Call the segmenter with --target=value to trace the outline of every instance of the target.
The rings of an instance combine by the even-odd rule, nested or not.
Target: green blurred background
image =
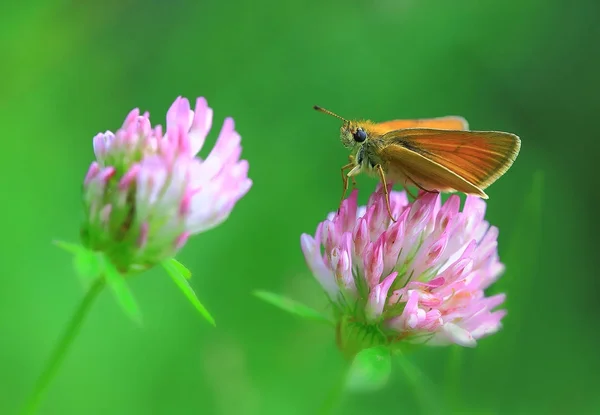
[[[224,117],[234,116],[255,185],[222,226],[192,239],[178,257],[195,273],[191,284],[218,322],[216,330],[201,319],[160,269],[130,281],[144,315],[144,326],[136,326],[123,313],[108,291],[101,295],[43,403],[42,414],[315,414],[338,380],[344,366],[329,329],[288,315],[251,296],[252,289],[260,288],[282,293],[324,310],[327,301],[307,270],[298,244],[301,232],[312,233],[328,211],[336,209],[341,190],[338,170],[348,157],[338,140],[338,121],[310,109],[316,103],[347,117],[379,120],[460,114],[468,119],[472,128],[511,131],[522,137],[522,151],[513,168],[489,190],[488,220],[500,228],[499,251],[508,271],[492,290],[508,293],[503,331],[480,342],[476,349],[425,348],[409,357],[432,383],[420,392],[397,367],[389,384],[378,392],[343,397],[338,413],[355,414],[471,413],[475,414],[600,413],[599,359],[596,191],[598,144],[600,7],[596,1],[516,0],[502,2],[389,0],[277,2],[192,0],[134,2],[129,0],[101,2],[34,1],[1,5],[0,112],[3,140],[0,158],[2,248],[0,260],[0,414],[14,414],[27,397],[52,348],[83,293],[69,255],[50,244],[54,238],[77,241],[80,218],[80,185],[93,156],[91,138],[100,131],[117,129],[134,106],[151,112],[153,122],[164,124],[164,114],[177,95],[206,97],[216,112],[211,144]],[[377,181],[360,178],[362,201]]]

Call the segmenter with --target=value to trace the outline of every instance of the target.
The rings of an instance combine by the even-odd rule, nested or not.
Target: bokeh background
[[[155,123],[164,123],[164,113],[176,96],[205,96],[216,112],[211,144],[224,117],[232,115],[243,138],[243,156],[249,160],[254,186],[223,226],[192,239],[178,258],[195,273],[191,284],[217,321],[217,329],[204,322],[160,269],[130,281],[144,316],[144,326],[137,326],[124,315],[109,292],[102,293],[45,400],[42,414],[316,414],[345,368],[329,328],[293,317],[251,296],[256,288],[279,292],[325,311],[326,299],[306,268],[299,246],[300,233],[313,232],[326,213],[337,207],[340,194],[339,168],[348,157],[338,140],[338,121],[310,109],[319,104],[348,117],[379,120],[461,114],[469,120],[472,128],[511,131],[522,137],[522,151],[513,168],[489,189],[488,220],[500,228],[499,251],[508,271],[491,291],[508,293],[503,331],[481,341],[476,349],[424,348],[409,357],[430,382],[420,390],[396,367],[390,383],[381,391],[343,397],[337,411],[346,414],[471,413],[475,414],[600,413],[597,242],[598,119],[600,8],[596,1],[512,0],[503,2],[388,0],[352,1],[229,1],[205,0],[76,2],[41,0],[1,5],[0,118],[3,138],[0,153],[0,414],[15,414],[28,395],[48,355],[84,292],[67,254],[50,244],[54,238],[77,241],[80,218],[80,185],[93,156],[91,138],[99,131],[118,129],[130,108],[149,110]],[[376,184],[375,179],[359,179],[362,201]]]

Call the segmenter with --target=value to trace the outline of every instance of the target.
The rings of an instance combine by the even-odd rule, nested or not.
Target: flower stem
[[[92,284],[73,315],[67,327],[60,340],[49,359],[35,386],[35,388],[22,413],[24,415],[31,415],[36,413],[44,397],[46,391],[62,363],[73,341],[77,336],[86,316],[90,309],[95,299],[104,286],[105,282],[104,277],[98,277]]]
[[[461,367],[463,356],[463,347],[456,345],[451,346],[450,355],[446,368],[446,378],[444,383],[445,395],[445,400],[446,404],[451,411],[461,412],[459,407],[461,402],[460,396],[461,374]]]
[[[412,364],[404,354],[398,350],[395,354],[400,358],[396,359],[405,375],[406,378],[413,388],[417,401],[422,413],[433,414],[439,414],[441,413],[440,409],[434,400],[431,399],[432,393],[435,397],[435,387],[429,380],[417,367]]]
[[[346,383],[348,368],[345,368],[342,373],[339,379],[336,379],[336,381],[330,390],[325,400],[321,406],[319,413],[321,415],[329,415],[334,414],[337,408],[341,403],[344,394]]]

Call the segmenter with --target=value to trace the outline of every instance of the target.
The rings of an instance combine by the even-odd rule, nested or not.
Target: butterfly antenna
[[[330,115],[339,119],[345,122],[349,122],[347,120],[336,114],[326,109],[316,105],[313,108],[318,111]]]

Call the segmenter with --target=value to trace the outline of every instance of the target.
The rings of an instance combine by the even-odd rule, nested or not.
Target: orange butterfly
[[[315,106],[315,109],[341,119],[343,123],[340,138],[345,147],[351,149],[348,164],[341,168],[344,187],[342,201],[348,189],[348,179],[364,171],[369,174],[379,176],[385,193],[387,209],[391,219],[396,220],[392,217],[386,176],[393,182],[400,183],[405,187],[411,184],[426,192],[460,192],[479,196],[484,199],[488,198],[484,190],[506,172],[514,162],[520,150],[520,139],[516,135],[504,132],[486,131],[469,131],[467,122],[464,118],[456,116],[413,120],[397,120],[379,123],[347,120],[323,108]]]

